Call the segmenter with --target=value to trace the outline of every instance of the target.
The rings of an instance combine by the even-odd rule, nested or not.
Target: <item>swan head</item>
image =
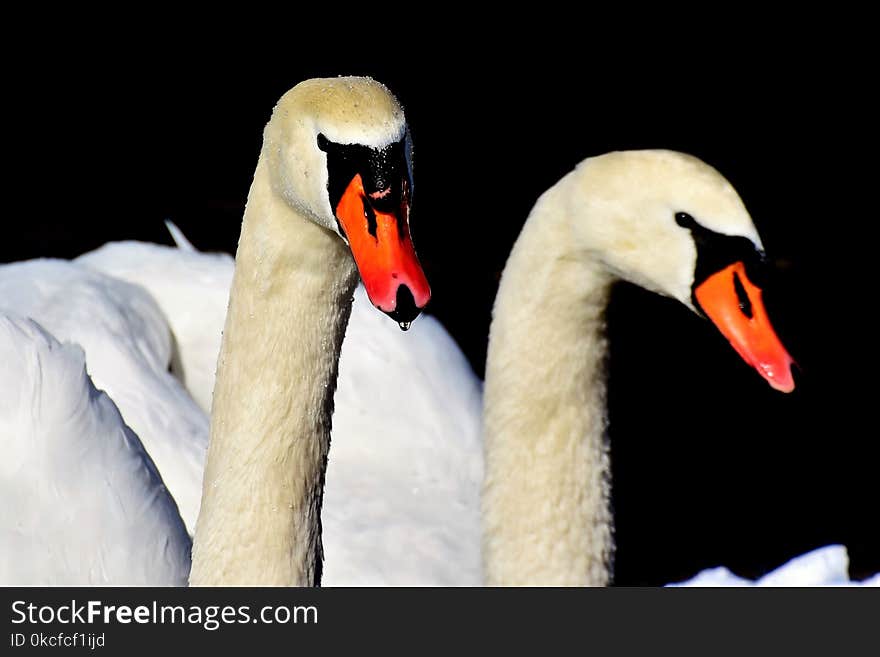
[[[589,250],[613,275],[673,298],[712,321],[737,352],[777,390],[788,392],[795,388],[791,370],[793,361],[774,332],[762,300],[763,246],[751,218],[735,189],[720,173],[697,158],[677,152],[656,150],[611,153],[582,162],[583,175],[578,176],[593,216],[589,222],[576,222],[575,235],[581,248]]]
[[[301,214],[324,228],[337,234],[349,247],[371,302],[406,329],[430,300],[430,288],[416,254],[411,237],[409,220],[412,203],[412,145],[402,106],[385,86],[369,78],[341,77],[309,80],[297,85],[281,98],[264,133],[263,157],[267,160],[273,190]]]

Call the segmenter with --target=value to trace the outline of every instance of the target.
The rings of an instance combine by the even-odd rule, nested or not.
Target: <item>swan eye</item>
[[[691,228],[695,226],[696,222],[694,218],[687,213],[683,212],[675,212],[675,220],[678,225],[687,228]]]
[[[742,282],[738,273],[734,271],[733,279],[734,289],[737,297],[739,309],[746,318],[751,319],[753,318],[753,311],[751,301]]]

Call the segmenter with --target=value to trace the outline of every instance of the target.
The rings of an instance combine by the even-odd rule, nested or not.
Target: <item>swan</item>
[[[745,206],[731,184],[713,168],[691,156],[666,150],[614,152],[585,160],[541,196],[533,208],[507,260],[493,308],[487,358],[483,416],[485,466],[482,494],[482,557],[485,581],[491,585],[606,585],[609,581],[613,547],[608,448],[605,440],[604,311],[612,284],[621,278],[674,299],[709,318],[743,358],[778,391],[793,390],[792,361],[769,323],[757,274],[764,248]]]
[[[370,300],[407,330],[431,295],[409,235],[409,210],[411,202],[410,143],[402,108],[385,86],[367,78],[314,79],[299,84],[281,98],[269,119],[243,219],[214,389],[201,507],[194,536],[190,585],[320,585],[322,569],[321,513],[338,359],[359,271]]]

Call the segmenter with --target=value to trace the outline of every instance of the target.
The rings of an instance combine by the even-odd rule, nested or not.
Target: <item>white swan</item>
[[[675,299],[694,311],[697,303],[747,362],[755,367],[777,390],[792,390],[791,361],[768,321],[752,271],[762,252],[762,244],[746,209],[732,186],[716,171],[695,158],[670,151],[616,152],[586,160],[538,199],[507,261],[494,306],[487,361],[484,406],[485,478],[482,495],[484,572],[487,584],[606,585],[612,549],[612,521],[609,508],[609,461],[605,441],[604,310],[612,282],[621,278]]]
[[[86,373],[83,350],[75,345],[62,345],[31,320],[0,313],[0,360],[3,364],[0,392],[0,436],[3,448],[0,475],[0,583],[6,585],[185,585],[189,571],[191,542],[177,508],[140,441],[124,423],[110,397],[96,389]]]
[[[35,260],[0,266],[0,310],[32,318],[59,341],[79,344],[85,352],[88,372],[95,385],[108,393],[128,425],[139,437],[172,494],[190,531],[194,526],[200,504],[201,484],[207,440],[208,419],[183,387],[168,370],[173,352],[172,336],[162,311],[151,296],[144,289],[67,261],[55,260]]]
[[[364,77],[304,81],[282,97],[268,122],[243,221],[212,402],[211,432],[204,475],[202,503],[194,538],[191,584],[311,585],[320,583],[323,554],[320,519],[338,360],[359,270],[372,302],[407,328],[431,295],[409,238],[410,176],[410,145],[402,108],[384,86]]]

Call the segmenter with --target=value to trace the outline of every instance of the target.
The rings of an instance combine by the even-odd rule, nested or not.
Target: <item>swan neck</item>
[[[196,527],[190,583],[196,585],[319,585],[322,553],[320,516],[339,352],[349,316],[357,273],[351,257],[340,238],[304,217],[273,190],[265,157],[261,156],[249,195],[241,233],[215,384],[201,511]]]
[[[609,503],[609,463],[605,437],[605,312],[612,277],[586,252],[578,252],[561,186],[544,194],[531,214],[508,259],[494,306],[487,363],[484,409],[485,473],[483,495],[483,574],[488,585],[599,585],[607,583],[612,545]]]

